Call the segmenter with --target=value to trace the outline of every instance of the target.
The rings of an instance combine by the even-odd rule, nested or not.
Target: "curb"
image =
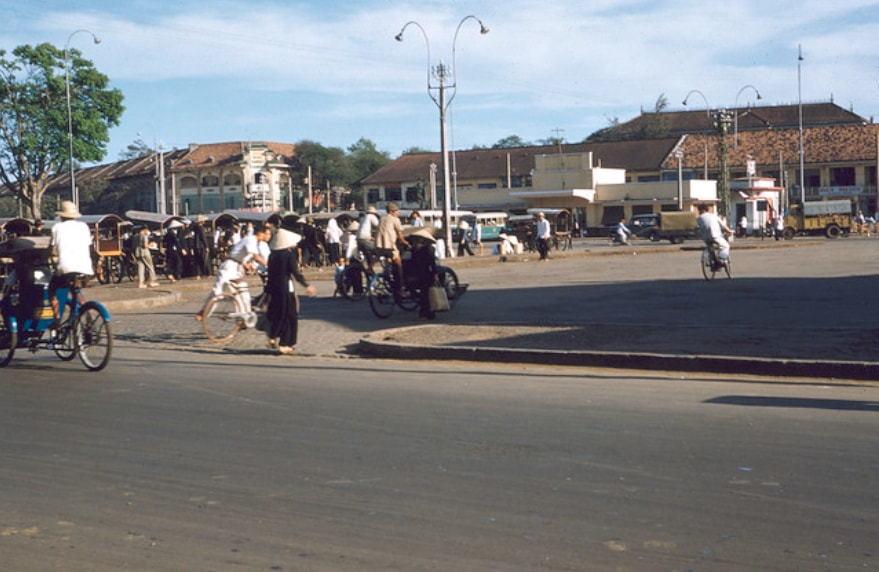
[[[405,336],[406,331],[431,326],[412,326],[373,332],[360,338],[358,348],[363,355],[396,359],[475,361],[631,369],[660,370],[733,374],[754,374],[783,377],[828,378],[875,381],[879,379],[879,362],[830,361],[721,356],[717,355],[682,355],[636,352],[545,350],[534,350],[494,347],[476,347],[449,345],[440,346],[389,342],[386,338]]]
[[[182,300],[182,292],[170,290],[153,290],[147,297],[111,300],[102,299],[96,296],[94,299],[99,302],[111,313],[154,308],[172,305]]]

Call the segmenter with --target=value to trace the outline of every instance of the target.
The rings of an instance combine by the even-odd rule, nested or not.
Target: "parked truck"
[[[641,238],[646,238],[652,241],[668,240],[674,244],[680,244],[686,239],[692,239],[697,237],[697,215],[691,211],[668,211],[658,213],[634,215],[630,221],[629,227],[635,235]]]
[[[850,200],[833,200],[829,201],[814,201],[792,205],[784,218],[784,224],[783,237],[788,240],[799,234],[813,235],[822,234],[828,238],[834,239],[850,232],[852,224],[852,208]]]

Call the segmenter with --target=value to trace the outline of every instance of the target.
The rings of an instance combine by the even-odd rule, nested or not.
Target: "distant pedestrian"
[[[474,254],[470,247],[469,243],[470,241],[469,224],[466,220],[461,220],[458,225],[456,241],[458,246],[457,249],[457,254],[460,258],[466,253],[473,257]]]
[[[178,229],[182,229],[184,226],[182,222],[178,220],[173,220],[166,229],[163,240],[163,244],[165,248],[165,272],[168,278],[172,283],[182,278],[183,266],[183,254],[184,250]]]
[[[539,253],[539,260],[544,261],[548,259],[549,243],[551,239],[551,224],[546,218],[544,212],[539,212],[536,231],[537,237],[537,249]]]
[[[154,287],[158,286],[152,254],[150,248],[150,242],[149,229],[144,225],[134,234],[132,242],[133,253],[137,267],[138,279],[138,288]]]

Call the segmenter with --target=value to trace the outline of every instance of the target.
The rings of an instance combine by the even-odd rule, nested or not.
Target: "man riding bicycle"
[[[717,258],[721,261],[726,261],[729,259],[730,245],[725,236],[732,236],[732,231],[715,213],[711,212],[710,205],[702,203],[698,205],[699,215],[697,219],[697,225],[703,240],[710,249],[717,245]]]
[[[209,293],[201,310],[196,314],[195,319],[200,322],[203,318],[205,309],[209,301],[215,296],[222,294],[226,286],[235,283],[242,284],[244,287],[241,294],[244,305],[243,311],[250,311],[251,305],[250,291],[246,288],[246,276],[248,272],[248,265],[255,262],[264,266],[269,265],[259,251],[259,242],[268,242],[271,238],[271,231],[265,226],[257,227],[253,234],[245,236],[232,246],[227,259],[222,262],[218,270],[216,279],[213,288]]]

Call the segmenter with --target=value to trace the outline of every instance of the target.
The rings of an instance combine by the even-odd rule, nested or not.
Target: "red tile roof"
[[[877,158],[877,136],[879,132],[879,124],[844,125],[804,128],[803,135],[804,163],[808,165],[821,164],[837,164],[875,162]],[[768,169],[782,161],[786,164],[799,163],[799,129],[787,129],[738,132],[738,146],[734,146],[734,134],[730,133],[727,138],[729,166],[745,166],[750,155],[758,165]],[[707,145],[707,160],[709,168],[716,169],[719,164],[719,140],[717,134],[698,134],[687,136],[682,146],[684,154],[683,164],[685,168],[700,169],[705,164],[706,156],[705,150]],[[676,159],[670,155],[662,166],[667,169],[676,168]]]
[[[191,145],[189,149],[171,165],[171,170],[187,170],[197,168],[224,166],[234,164],[241,160],[249,145],[264,146],[271,150],[279,160],[283,158],[289,159],[295,155],[295,145],[289,143],[267,142],[245,142],[232,142]]]

